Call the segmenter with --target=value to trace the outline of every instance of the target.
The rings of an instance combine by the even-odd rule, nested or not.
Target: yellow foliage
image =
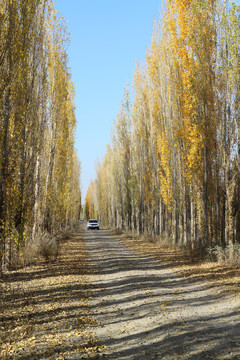
[[[159,173],[161,188],[160,186],[160,191],[164,202],[168,207],[170,210],[172,209],[173,201],[172,175],[172,164],[171,160],[172,154],[172,145],[167,139],[166,134],[163,130],[161,133],[158,133],[157,145],[159,161],[160,161],[160,169]]]

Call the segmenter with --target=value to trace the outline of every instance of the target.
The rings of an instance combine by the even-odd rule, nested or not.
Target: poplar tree
[[[52,233],[59,231],[79,217],[80,199],[80,186],[79,181],[80,165],[77,159],[74,147],[74,135],[76,123],[74,112],[74,87],[71,81],[71,75],[68,68],[68,60],[66,51],[68,43],[68,38],[63,20],[59,16],[50,0],[0,0],[0,143],[1,160],[0,165],[0,255],[1,263],[6,267],[16,264],[21,250],[26,244],[36,241],[38,234],[46,230]]]
[[[97,201],[99,214],[104,210],[104,221],[110,224],[119,227],[126,228],[127,213],[125,203],[131,210],[131,229],[145,234],[158,234],[169,241],[198,251],[199,255],[210,247],[219,246],[232,248],[240,242],[240,210],[239,206],[240,186],[239,112],[240,7],[233,3],[216,0],[169,0],[166,4],[166,9],[160,22],[155,19],[151,45],[146,55],[146,63],[140,66],[137,63],[133,81],[132,107],[127,111],[130,128],[126,127],[126,111],[122,108],[114,125],[113,140],[99,170],[93,190],[91,185],[89,191],[95,194],[91,201]],[[111,197],[104,194],[111,188]],[[104,201],[100,201],[99,193]],[[108,189],[102,184],[107,184]]]

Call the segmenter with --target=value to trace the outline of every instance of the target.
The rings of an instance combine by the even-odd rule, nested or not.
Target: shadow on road
[[[108,354],[103,355],[105,359],[200,359],[240,359],[240,343],[239,300],[230,304],[223,293],[218,294],[212,285],[202,282],[198,279],[190,282],[187,278],[180,277],[166,266],[149,257],[134,254],[121,245],[104,231],[98,232],[86,232],[85,240],[89,254],[90,263],[89,270],[94,279],[89,285],[93,295],[93,300],[90,305],[91,312],[95,314],[96,324],[93,329],[98,335],[100,345],[106,345],[110,349]]]
[[[0,308],[1,331],[0,342],[5,350],[0,353],[6,359],[56,359],[62,356],[65,360],[97,358],[108,359],[145,359],[186,359],[190,360],[211,359],[240,359],[240,337],[239,298],[228,300],[223,293],[218,294],[213,286],[198,280],[189,282],[189,279],[177,276],[168,266],[149,257],[135,254],[124,247],[106,232],[100,231],[83,231],[73,236],[62,244],[60,257],[56,262],[39,264],[26,269],[10,272],[5,275],[1,296]],[[90,334],[85,339],[83,333],[90,327],[91,334],[95,332],[99,349],[107,348],[90,355],[87,349],[96,348],[96,343]],[[84,237],[90,260],[87,265],[85,257],[85,246],[82,241]],[[90,317],[94,317],[95,322],[90,325]]]

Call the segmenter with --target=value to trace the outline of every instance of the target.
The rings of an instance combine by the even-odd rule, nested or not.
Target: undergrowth
[[[53,236],[46,232],[41,232],[35,237],[34,241],[31,241],[27,242],[23,250],[22,255],[22,265],[27,266],[32,264],[36,264],[40,258],[43,258],[45,261],[56,260],[58,255],[59,249],[59,240],[58,236]]]
[[[218,262],[220,264],[236,266],[240,267],[240,244],[230,244],[224,248],[218,245],[208,249],[208,253],[210,261],[214,262]]]

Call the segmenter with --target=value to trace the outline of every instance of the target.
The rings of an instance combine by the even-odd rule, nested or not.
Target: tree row
[[[146,54],[145,64],[137,64],[131,94],[126,89],[114,126],[111,143],[107,148],[105,158],[98,164],[96,180],[91,182],[86,196],[86,212],[89,217],[97,217],[103,222],[109,225],[142,233],[157,234],[176,244],[182,244],[192,248],[206,249],[210,246],[219,245],[223,247],[240,242],[240,148],[239,144],[240,88],[240,7],[227,1],[209,0],[168,0],[162,19],[155,21],[151,45]]]
[[[51,0],[0,0],[0,150],[1,154],[0,167],[0,261],[6,266],[16,263],[21,255],[21,251],[27,243],[34,243],[41,233],[46,231],[52,233],[64,228],[79,216],[80,206],[80,186],[79,182],[80,166],[74,147],[74,135],[76,123],[74,112],[74,89],[68,65],[67,49],[68,43],[68,37],[64,22],[55,10]]]

